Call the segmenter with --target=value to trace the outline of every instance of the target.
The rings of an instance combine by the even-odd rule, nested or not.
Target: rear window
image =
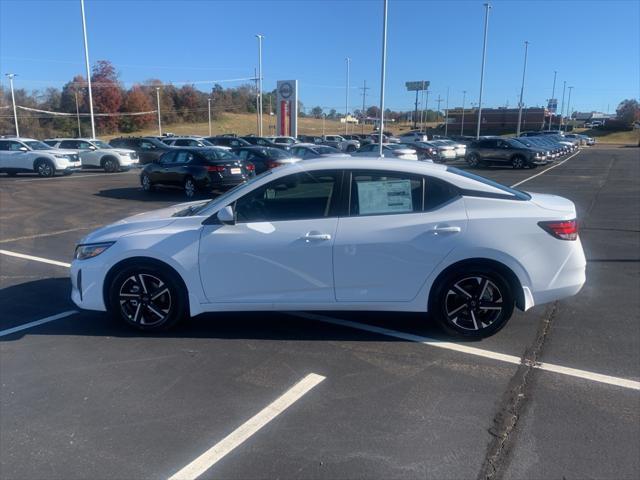
[[[511,188],[493,181],[481,176],[453,167],[447,167],[447,171],[454,174],[459,175],[463,177],[475,180],[486,185],[488,185],[500,190],[520,200],[527,200],[532,199],[530,195],[522,191]]]

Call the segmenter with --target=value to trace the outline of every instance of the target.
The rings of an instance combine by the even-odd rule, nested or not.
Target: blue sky
[[[379,102],[382,0],[217,0],[109,0],[85,0],[91,62],[104,58],[113,61],[125,85],[155,77],[167,82],[192,82],[207,91],[211,81],[251,77],[258,61],[256,33],[264,33],[264,90],[274,88],[277,79],[299,79],[301,99],[307,108],[317,105],[344,111],[346,70],[345,56],[351,57],[351,110],[362,105],[361,86],[365,79],[370,87],[367,105]],[[524,102],[528,105],[543,105],[551,95],[554,69],[558,71],[556,95],[560,99],[563,81],[574,87],[571,102],[577,110],[614,110],[621,99],[640,97],[640,0],[524,1],[491,1],[484,104],[490,106],[517,105],[520,87],[525,39],[530,42]],[[449,86],[451,108],[462,104],[462,91],[467,89],[467,106],[478,98],[484,8],[481,1],[389,0],[387,106],[396,110],[411,110],[414,97],[403,87],[406,80],[431,80],[430,108],[439,94],[444,99]],[[60,86],[84,69],[79,0],[0,0],[0,73],[17,72],[16,87],[31,89]],[[222,83],[225,87],[242,83],[237,81]]]

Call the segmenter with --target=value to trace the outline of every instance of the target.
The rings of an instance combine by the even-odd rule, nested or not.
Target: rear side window
[[[530,200],[531,196],[525,192],[511,188],[488,179],[454,167],[447,167],[448,172],[468,178],[493,187],[503,191],[506,197],[511,197],[520,200]],[[494,196],[496,195],[490,194],[486,196]],[[470,195],[474,195],[471,191]],[[482,192],[474,192],[478,194]]]
[[[452,185],[442,180],[431,177],[425,177],[424,209],[426,211],[434,210],[448,202],[460,196],[458,189]]]
[[[140,148],[144,150],[153,150],[157,148],[154,144],[148,141],[142,140],[140,143]]]
[[[423,193],[424,183],[421,177],[407,174],[387,172],[364,172],[354,171],[351,177],[350,214],[356,216],[398,214],[419,212],[423,210]]]
[[[71,149],[75,149],[79,148],[79,142],[75,140],[65,140],[60,142],[60,148],[63,149],[67,148]]]

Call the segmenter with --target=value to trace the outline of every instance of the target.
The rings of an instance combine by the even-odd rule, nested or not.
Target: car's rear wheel
[[[146,173],[141,175],[141,186],[144,192],[151,192],[155,190],[155,188],[152,182],[150,177]]]
[[[463,336],[480,338],[489,336],[495,333],[503,327],[511,317],[514,307],[514,298],[512,290],[508,282],[497,271],[483,268],[474,268],[453,271],[440,280],[430,303],[430,310],[446,331]]]
[[[44,177],[53,177],[55,174],[55,167],[51,161],[42,159],[44,160],[38,160],[35,165],[35,169],[39,176]]]
[[[187,177],[184,181],[183,187],[184,187],[185,194],[188,198],[192,198],[195,196],[197,189],[195,182],[192,177]]]
[[[480,165],[480,161],[478,155],[474,153],[471,153],[466,156],[466,159],[467,163],[470,167],[474,168],[478,167]]]
[[[127,266],[115,275],[109,290],[109,309],[113,316],[140,330],[151,331],[165,330],[174,325],[185,316],[188,310],[186,299],[185,289],[175,274],[168,269],[162,268],[152,264],[141,263]]]
[[[511,163],[514,169],[521,169],[525,167],[526,163],[525,158],[521,156],[517,155],[512,158]]]

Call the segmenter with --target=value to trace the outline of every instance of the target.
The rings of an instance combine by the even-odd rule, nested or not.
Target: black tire
[[[186,177],[183,183],[183,187],[185,192],[185,195],[190,199],[192,198],[196,195],[197,191],[197,187],[195,182],[193,178],[189,176],[187,177]]]
[[[109,157],[102,160],[102,165],[105,171],[109,173],[113,173],[118,171],[120,167],[119,162],[115,159],[111,157]]]
[[[55,176],[55,165],[50,161],[45,159],[41,159],[36,161],[34,168],[36,172],[41,177],[51,177]]]
[[[481,162],[480,161],[478,155],[475,153],[471,153],[466,156],[466,161],[470,168],[475,168],[479,167]]]
[[[346,148],[346,152],[349,153],[355,152],[357,150],[355,146],[353,145],[348,145]]]
[[[145,173],[143,173],[140,179],[142,190],[146,192],[152,192],[156,189],[152,182],[150,177]]]
[[[511,160],[512,167],[515,169],[524,169],[527,164],[526,159],[519,155],[515,155]]]
[[[511,286],[499,272],[482,266],[475,267],[470,267],[449,272],[442,277],[434,287],[434,293],[431,297],[429,310],[445,331],[451,334],[471,338],[483,338],[494,334],[506,325],[512,315],[514,307],[514,297]]]
[[[140,262],[125,267],[116,274],[110,284],[108,294],[110,314],[117,319],[123,321],[133,328],[144,331],[161,331],[169,329],[188,315],[188,307],[186,290],[183,284],[176,274],[168,268],[164,268],[152,263]]]

